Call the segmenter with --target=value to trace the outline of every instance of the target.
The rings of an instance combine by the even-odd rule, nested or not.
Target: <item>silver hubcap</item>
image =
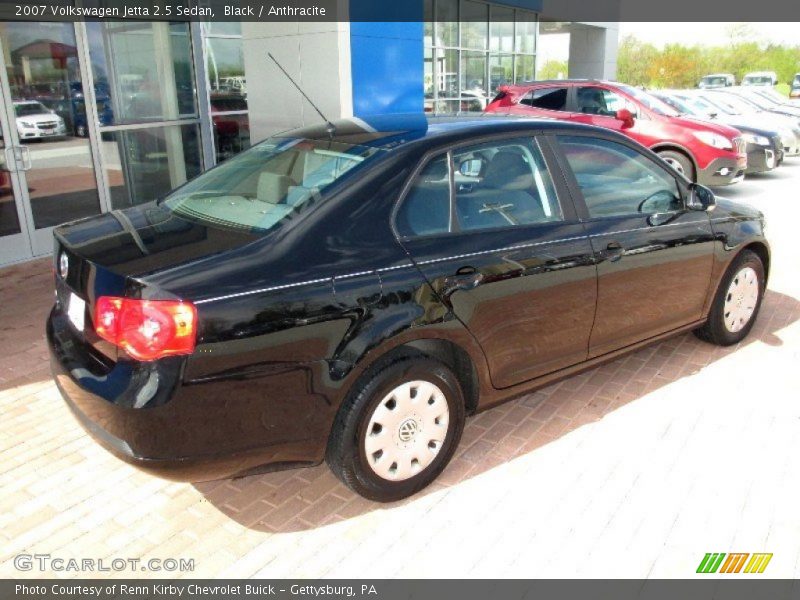
[[[682,164],[674,158],[668,157],[663,157],[663,160],[681,174],[686,174]]]
[[[364,441],[365,454],[372,471],[383,479],[397,481],[408,479],[418,474],[430,465],[442,447],[448,431],[449,409],[445,396],[439,387],[427,381],[418,380],[401,384],[385,396],[374,410],[368,424]]]
[[[736,274],[731,282],[725,298],[724,309],[724,322],[727,329],[732,333],[739,332],[750,320],[755,310],[759,294],[759,285],[757,273],[750,267],[745,267]]]

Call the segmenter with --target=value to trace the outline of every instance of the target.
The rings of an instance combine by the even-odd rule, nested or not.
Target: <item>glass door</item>
[[[14,119],[8,114],[8,86],[4,73],[0,72],[0,266],[31,257],[31,249],[21,197],[19,181],[17,175],[17,164],[21,163],[22,155],[16,141],[15,130],[11,129]],[[0,45],[0,65],[3,58],[3,49]]]
[[[58,224],[99,213],[101,208],[89,135],[85,89],[78,53],[74,24],[68,23],[0,22],[0,40],[2,44],[3,78],[8,90],[4,103],[8,124],[15,142],[7,157],[14,156],[14,163],[10,168],[15,171],[19,189],[18,199],[22,204],[32,256],[43,255],[52,251],[52,228]]]

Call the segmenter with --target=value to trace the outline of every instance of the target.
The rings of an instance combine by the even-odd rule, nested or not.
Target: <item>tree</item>
[[[548,60],[538,70],[536,79],[560,79],[568,77],[568,64],[566,61]]]

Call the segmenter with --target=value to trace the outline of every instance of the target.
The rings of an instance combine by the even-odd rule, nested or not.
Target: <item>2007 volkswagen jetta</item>
[[[124,460],[168,478],[196,481],[327,461],[339,478],[358,493],[381,502],[407,497],[427,485],[445,468],[459,442],[466,416],[670,335],[691,329],[713,344],[733,344],[744,338],[754,323],[765,288],[770,258],[760,212],[722,199],[681,176],[649,150],[614,132],[565,122],[491,117],[466,119],[393,116],[300,129],[266,141],[194,179],[161,200],[65,225],[55,231],[56,302],[46,325],[55,380],[72,411],[95,439]]]

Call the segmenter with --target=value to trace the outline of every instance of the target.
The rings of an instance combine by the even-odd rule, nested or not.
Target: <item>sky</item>
[[[620,39],[626,35],[632,34],[641,40],[649,42],[661,48],[668,43],[681,43],[687,45],[704,45],[711,46],[727,44],[729,40],[727,31],[730,23],[698,23],[684,22],[674,23],[620,22]],[[800,26],[796,23],[751,23],[750,27],[754,40],[779,44],[800,45]],[[544,35],[539,37],[538,61],[540,65],[549,60],[567,60],[569,52],[569,35]]]

